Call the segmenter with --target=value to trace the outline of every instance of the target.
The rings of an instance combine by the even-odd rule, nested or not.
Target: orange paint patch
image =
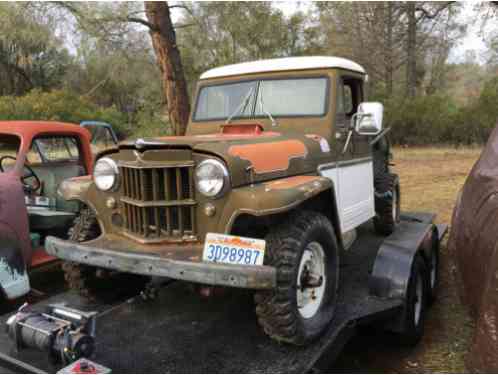
[[[296,176],[287,178],[270,182],[265,184],[266,189],[277,190],[288,189],[295,188],[304,184],[317,180],[319,178],[316,176]]]
[[[305,146],[302,142],[295,140],[287,140],[289,141],[273,142],[256,144],[242,145],[235,145],[230,147],[228,151],[230,155],[239,157],[250,162],[255,172],[259,174],[286,170],[288,169],[292,158],[304,158],[307,154],[307,150]]]

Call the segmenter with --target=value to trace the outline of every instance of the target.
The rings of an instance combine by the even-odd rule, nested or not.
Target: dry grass
[[[423,148],[403,149],[397,147],[394,151],[395,172],[399,174],[402,192],[402,210],[429,211],[438,213],[437,223],[450,223],[452,211],[457,194],[464,182],[468,173],[480,154],[480,149]]]
[[[340,372],[426,373],[466,373],[465,360],[471,339],[473,326],[466,309],[460,302],[452,270],[452,262],[444,245],[441,250],[441,285],[438,299],[430,310],[426,324],[426,333],[421,343],[415,348],[404,348],[393,344],[392,336],[385,338],[377,332],[367,332],[354,339],[346,348],[345,352],[339,357],[337,365]],[[398,148],[393,150],[395,167],[394,171],[400,175],[402,202],[402,209],[406,211],[427,211],[437,213],[437,222],[449,224],[456,197],[474,163],[479,157],[481,149],[421,148],[404,149]]]

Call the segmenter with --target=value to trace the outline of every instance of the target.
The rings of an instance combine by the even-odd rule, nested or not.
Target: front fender
[[[232,190],[228,201],[224,208],[220,222],[224,227],[225,233],[230,233],[233,225],[238,216],[245,214],[249,214],[255,216],[263,216],[286,212],[324,191],[334,189],[333,183],[330,179],[319,176],[294,176],[272,181],[250,185]]]
[[[86,201],[87,193],[93,181],[91,175],[76,177],[65,180],[59,185],[58,189],[58,193],[63,199],[67,201],[76,200],[84,202]]]

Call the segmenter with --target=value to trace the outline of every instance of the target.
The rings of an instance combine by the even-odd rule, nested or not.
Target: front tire
[[[135,294],[140,292],[144,287],[149,278],[142,276],[124,273],[112,272],[107,270],[73,262],[64,262],[62,265],[66,282],[69,288],[76,291],[80,296],[89,301],[94,301],[107,299],[120,296],[122,294]],[[97,238],[101,233],[99,225],[94,213],[89,207],[84,207],[76,218],[72,226],[68,232],[68,240],[75,242],[85,242]]]
[[[333,318],[337,296],[339,269],[339,256],[338,247],[333,227],[329,220],[319,213],[306,211],[291,215],[266,237],[267,244],[265,260],[265,264],[277,268],[277,286],[274,290],[255,293],[256,310],[258,321],[265,331],[272,339],[299,345],[303,345],[317,338]]]

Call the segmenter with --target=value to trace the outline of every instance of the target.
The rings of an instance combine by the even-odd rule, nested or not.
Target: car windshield
[[[17,156],[20,146],[20,138],[14,135],[4,134],[0,134],[0,160],[4,171],[11,169],[15,163],[15,159]]]
[[[76,138],[69,136],[56,136],[52,137],[41,137],[34,140],[27,155],[27,159],[30,164],[36,164],[58,162],[79,161],[79,150]]]
[[[212,85],[201,87],[198,97],[194,118],[195,121],[223,120],[234,114],[233,118],[266,117],[268,113],[275,117],[310,116],[323,116],[326,112],[326,101],[328,85],[328,79],[324,77],[317,78],[265,79]],[[264,101],[264,109],[259,104]]]

